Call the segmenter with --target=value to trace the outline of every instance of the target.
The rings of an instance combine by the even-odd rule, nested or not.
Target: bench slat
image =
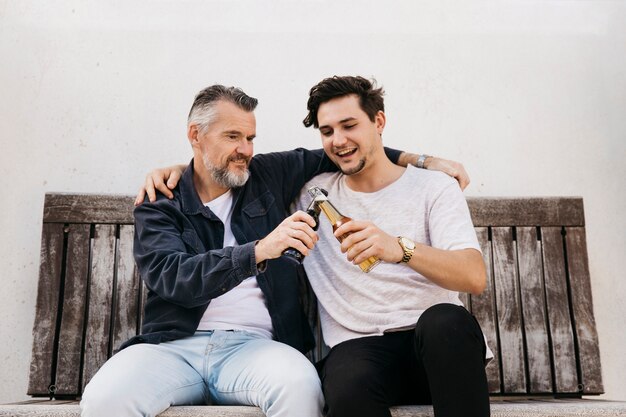
[[[474,226],[576,226],[584,226],[584,214],[582,197],[555,197],[533,198],[484,198],[469,197],[467,200]]]
[[[47,223],[95,223],[118,224],[134,224],[133,213],[133,197],[125,195],[100,195],[78,194],[46,194],[45,198],[43,220]]]
[[[584,394],[600,394],[604,392],[601,375],[601,363],[596,359],[600,357],[598,342],[598,338],[593,310],[592,296],[588,263],[585,232],[584,228],[566,228],[566,244],[568,252],[568,266],[570,281],[572,304],[577,342],[579,350],[581,374],[581,382]]]
[[[547,319],[545,305],[545,294],[543,284],[541,250],[541,243],[537,238],[537,230],[533,227],[518,227],[517,234],[518,260],[520,280],[520,287],[525,334],[530,393],[552,393],[551,372],[547,331]]]
[[[467,200],[474,225],[478,227],[487,226],[584,226],[584,214],[582,197],[501,198],[476,197],[468,197]],[[46,194],[44,209],[44,222],[133,224],[133,197],[126,195],[53,194]]]
[[[485,289],[480,296],[470,296],[472,312],[480,324],[489,346],[494,354],[494,358],[487,367],[486,370],[490,393],[501,393],[501,387],[499,349],[497,334],[497,327],[495,309],[495,297],[494,293],[492,252],[491,243],[488,238],[488,229],[484,227],[478,227],[476,230],[486,268],[487,276],[487,284]]]
[[[555,385],[556,392],[565,393],[573,393],[578,392],[578,380],[576,366],[576,360],[573,339],[572,328],[569,311],[563,241],[560,227],[547,227],[542,229],[544,266],[544,270],[550,334],[552,344]]]
[[[121,225],[120,229],[118,246],[117,265],[117,283],[113,323],[114,324],[112,345],[114,353],[119,349],[120,345],[131,337],[137,334],[139,298],[139,276],[137,272],[133,257],[133,241],[134,227],[130,225]]]
[[[86,348],[84,362],[82,383],[84,387],[108,358],[109,352],[112,294],[114,279],[115,251],[116,238],[115,233],[116,225],[96,225],[92,250],[92,259],[91,274],[89,286],[89,310],[86,334]]]
[[[515,245],[512,236],[512,227],[496,227],[492,229],[494,276],[496,295],[496,304],[501,353],[503,390],[508,393],[526,393],[526,374],[525,370],[521,314],[519,298],[519,287],[517,273],[517,265]]]
[[[64,238],[63,224],[44,224],[42,232],[40,275],[37,296],[35,319],[33,331],[33,344],[28,391],[28,395],[39,395],[47,393],[52,380],[52,358],[54,350],[55,336],[57,321],[59,297],[61,282]]]
[[[144,308],[147,301],[147,297],[149,291],[142,279],[140,277],[140,295],[139,318],[139,323],[138,327],[139,331],[140,332],[144,319],[145,310]]]
[[[73,224],[68,226],[68,244],[67,249],[63,307],[60,330],[55,383],[56,387],[56,393],[60,395],[76,395],[80,393],[80,368],[82,356],[83,333],[87,291],[87,280],[89,268],[90,233],[90,225],[84,224]]]

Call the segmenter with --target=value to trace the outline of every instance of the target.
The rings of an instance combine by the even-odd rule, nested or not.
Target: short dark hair
[[[254,111],[258,103],[257,99],[247,95],[244,91],[236,87],[228,87],[221,85],[212,85],[202,90],[196,95],[188,116],[188,125],[195,124],[199,125],[201,129],[205,129],[213,119],[216,113],[213,110],[215,103],[221,100],[229,101],[245,111],[250,112]]]
[[[307,105],[308,113],[303,122],[304,126],[318,128],[319,124],[317,116],[320,105],[335,98],[341,97],[354,94],[358,96],[360,108],[366,113],[371,121],[374,121],[376,114],[380,111],[384,111],[383,87],[377,88],[375,79],[371,81],[360,76],[333,76],[323,80],[311,88]]]

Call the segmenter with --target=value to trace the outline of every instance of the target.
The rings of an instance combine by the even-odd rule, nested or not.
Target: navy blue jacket
[[[256,276],[272,320],[275,339],[304,352],[313,346],[314,340],[307,320],[299,301],[299,277],[304,276],[303,267],[283,258],[268,260],[266,269],[262,272],[257,269],[254,253],[254,242],[266,236],[289,215],[289,207],[306,182],[319,173],[333,171],[337,169],[321,150],[297,149],[293,151],[256,155],[250,162],[250,178],[243,187],[232,189],[234,206],[231,221],[231,228],[239,246],[223,247],[224,225],[211,210],[203,205],[195,189],[193,181],[193,161],[184,172],[181,181],[173,191],[174,197],[171,201],[159,193],[154,203],[145,202],[134,209],[135,227],[134,256],[141,276],[149,290],[145,307],[142,334],[131,338],[121,348],[137,343],[159,343],[189,336],[194,333],[210,301],[237,286],[249,276]],[[387,149],[387,153],[394,162],[400,152]]]

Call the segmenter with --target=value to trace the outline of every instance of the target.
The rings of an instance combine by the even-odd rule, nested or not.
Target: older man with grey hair
[[[259,406],[268,416],[320,416],[323,401],[318,377],[314,367],[301,352],[307,351],[314,341],[298,300],[298,267],[279,257],[286,248],[293,247],[306,254],[317,238],[312,228],[314,221],[302,211],[287,217],[288,206],[308,178],[333,166],[321,153],[302,150],[253,158],[253,143],[256,133],[255,108],[258,101],[238,89],[216,85],[199,92],[189,114],[187,134],[194,156],[171,200],[161,195],[152,203],[146,203],[136,208],[134,254],[141,276],[149,291],[145,309],[145,318],[141,334],[131,339],[103,366],[86,387],[81,404],[82,416],[155,416],[172,405],[195,404],[242,404]],[[293,171],[302,172],[300,179],[293,179]]]

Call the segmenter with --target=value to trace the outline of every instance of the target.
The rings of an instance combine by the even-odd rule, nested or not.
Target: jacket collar
[[[195,187],[193,178],[194,176],[194,159],[192,159],[183,173],[179,184],[182,212],[188,215],[202,214],[211,216],[215,216],[202,202]],[[241,194],[242,187],[231,189],[233,196],[233,202],[236,203]]]
[[[179,185],[181,197],[181,207],[184,214],[191,215],[203,213],[205,208],[195,188],[193,179],[194,175],[194,159],[192,159],[183,173]]]

